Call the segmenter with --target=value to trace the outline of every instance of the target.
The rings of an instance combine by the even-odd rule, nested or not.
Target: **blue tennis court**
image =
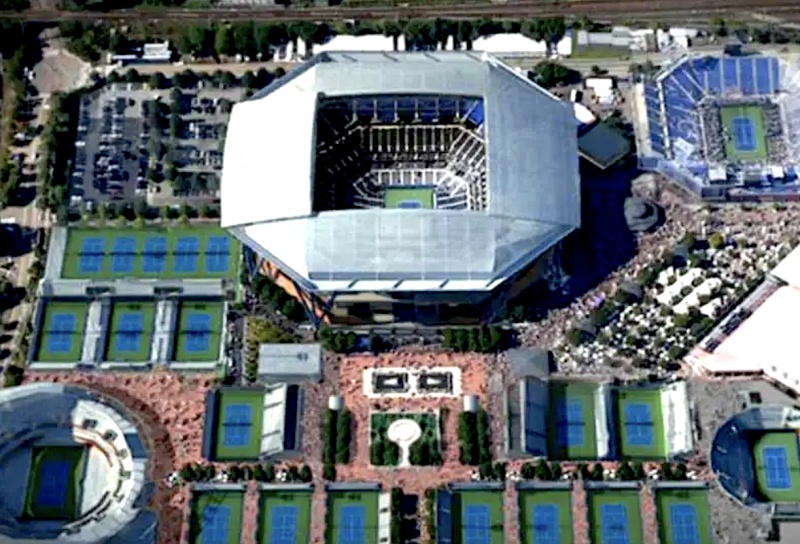
[[[163,236],[146,237],[144,244],[143,261],[143,271],[146,273],[163,273],[166,268],[167,246],[167,238]]]
[[[122,352],[138,352],[139,346],[143,330],[144,317],[142,313],[125,313],[120,316],[116,345],[116,350]]]
[[[199,237],[179,237],[176,241],[176,245],[174,259],[174,271],[178,273],[193,273],[197,271],[197,262],[200,246]]]
[[[71,462],[51,459],[47,459],[41,463],[39,468],[40,476],[38,491],[36,497],[37,506],[41,508],[59,508],[65,504],[71,467]]]
[[[699,544],[697,513],[696,508],[691,504],[672,504],[670,507],[670,519],[672,530],[672,544]]]
[[[791,479],[788,464],[786,448],[781,446],[769,446],[763,448],[764,469],[767,489],[791,489]]]
[[[397,207],[403,209],[418,209],[423,207],[422,203],[417,200],[406,200],[398,202]]]
[[[345,505],[340,508],[339,517],[338,540],[339,544],[365,544],[365,507],[362,505]]]
[[[211,329],[211,316],[206,313],[190,313],[187,318],[186,342],[185,346],[186,352],[195,353],[208,351],[210,345]]]
[[[653,421],[649,404],[639,403],[626,403],[624,409],[625,425],[628,443],[633,446],[653,446]]]
[[[92,274],[101,272],[104,253],[104,239],[95,237],[88,237],[83,239],[81,246],[81,251],[79,257],[79,266],[81,273],[87,273]]]
[[[222,273],[227,272],[229,260],[229,250],[230,238],[223,236],[213,236],[208,239],[206,247],[206,271],[210,273]]]
[[[270,514],[270,544],[296,544],[297,526],[297,506],[272,506]]]
[[[203,510],[202,518],[201,539],[201,544],[228,544],[228,529],[230,517],[230,510],[228,506],[220,505],[206,506]]]
[[[625,506],[621,504],[605,504],[601,506],[601,531],[602,544],[628,544],[628,530],[627,515]]]
[[[550,504],[534,505],[532,518],[533,522],[534,544],[560,544],[559,525],[559,511],[557,505]]]
[[[233,404],[226,407],[224,413],[223,425],[224,429],[223,444],[227,447],[242,447],[248,445],[250,436],[249,435],[252,424],[252,413],[250,405],[238,404]]]
[[[734,132],[734,144],[737,150],[741,152],[748,152],[756,150],[755,130],[752,121],[749,117],[737,117],[731,120]]]
[[[490,531],[491,527],[490,510],[488,505],[475,504],[469,504],[464,507],[463,522],[464,544],[490,544]]]
[[[68,353],[71,349],[72,337],[75,331],[76,322],[74,314],[60,313],[56,313],[52,315],[51,323],[51,327],[48,335],[47,348],[51,353]]]
[[[557,407],[556,422],[557,436],[560,445],[564,447],[579,447],[584,445],[584,428],[583,405],[580,400],[563,400],[558,402]]]
[[[131,237],[116,237],[112,250],[112,260],[111,267],[113,273],[133,273],[134,258],[137,252],[137,246],[135,238]]]

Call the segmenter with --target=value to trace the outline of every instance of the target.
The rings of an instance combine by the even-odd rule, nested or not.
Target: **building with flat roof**
[[[222,186],[222,225],[289,278],[300,290],[327,299],[347,297],[378,293],[387,304],[464,301],[464,293],[487,295],[534,263],[580,225],[580,182],[578,170],[577,124],[571,107],[490,55],[451,51],[419,53],[359,52],[323,53],[234,108],[226,139]]]

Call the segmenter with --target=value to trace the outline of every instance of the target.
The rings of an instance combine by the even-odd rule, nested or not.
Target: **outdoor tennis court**
[[[155,303],[151,302],[117,302],[113,303],[106,349],[106,361],[133,362],[143,362],[148,361],[151,347],[155,316]]]
[[[596,544],[643,544],[643,535],[638,490],[591,490],[588,495],[591,543]]]
[[[244,500],[244,493],[233,491],[205,491],[194,494],[192,504],[190,534],[189,542],[193,544],[239,544],[242,530],[242,515]]]
[[[620,391],[618,407],[621,456],[628,458],[642,458],[655,459],[667,457],[667,450],[661,403],[661,391],[657,389],[629,389]]]
[[[428,187],[390,187],[385,189],[384,196],[384,207],[390,209],[434,209],[435,189]]]
[[[180,304],[177,335],[175,346],[174,360],[179,362],[212,361],[220,359],[220,347],[224,306],[221,302],[183,300]]]
[[[800,458],[797,435],[791,431],[765,433],[754,442],[753,450],[755,465],[756,479],[759,493],[767,500],[771,502],[793,502],[800,501]]]
[[[258,544],[309,544],[310,538],[310,521],[311,491],[306,492],[262,492],[260,496],[258,539]]]
[[[503,496],[501,491],[457,491],[453,497],[453,517],[457,522],[455,533],[462,544],[500,544],[504,543],[503,512]]]
[[[33,447],[31,455],[31,466],[28,476],[24,516],[29,519],[71,521],[77,518],[80,499],[81,483],[83,476],[86,447]]]
[[[704,489],[659,489],[655,495],[660,544],[709,544],[713,543],[707,497],[708,491]]]
[[[768,158],[768,149],[763,117],[763,109],[759,106],[752,106],[723,106],[720,113],[722,125],[726,136],[725,146],[726,156],[729,160],[755,160]]]
[[[257,460],[261,452],[261,436],[264,396],[262,392],[253,390],[219,390],[217,394],[217,406],[214,460]]]
[[[378,511],[378,491],[339,492],[328,492],[328,522],[326,528],[328,535],[325,541],[329,544],[373,544],[377,542]]]
[[[86,319],[88,311],[88,304],[80,302],[47,301],[44,306],[42,324],[38,336],[38,342],[35,360],[42,362],[58,362],[73,363],[81,360]]]
[[[573,544],[573,530],[571,510],[571,495],[569,490],[519,490],[519,512],[522,535],[521,544]]]
[[[595,397],[598,389],[596,384],[572,382],[550,382],[550,423],[548,437],[548,449],[550,459],[593,459],[597,456],[596,433],[594,410]]]
[[[195,278],[235,278],[238,274],[240,244],[224,230],[217,227],[184,227],[164,229],[155,228],[133,229],[69,229],[68,234],[62,276],[67,279],[96,278],[155,278],[164,279]]]

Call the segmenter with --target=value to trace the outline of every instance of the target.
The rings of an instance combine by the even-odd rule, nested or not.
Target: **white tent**
[[[315,45],[313,51],[314,54],[333,51],[356,51],[363,52],[368,51],[373,52],[394,51],[394,40],[391,36],[373,35],[352,36],[348,35],[339,35],[334,37],[325,44]]]

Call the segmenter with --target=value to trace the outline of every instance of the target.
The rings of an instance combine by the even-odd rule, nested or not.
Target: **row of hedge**
[[[462,412],[459,417],[459,424],[460,460],[462,464],[474,466],[490,463],[492,459],[491,450],[491,434],[489,416],[485,410],[481,409],[476,412]]]
[[[501,350],[508,345],[509,332],[497,326],[483,326],[479,328],[444,329],[442,332],[442,344],[445,349],[460,352],[468,352],[493,353]]]
[[[233,466],[227,469],[228,482],[250,481],[254,480],[260,482],[270,483],[276,481],[276,470],[272,464],[249,465]],[[212,465],[188,464],[180,469],[180,478],[186,482],[203,482],[213,480],[217,475],[217,469]],[[307,465],[298,466],[291,465],[286,468],[286,482],[295,482],[310,483],[313,479],[311,468]]]
[[[340,411],[328,409],[324,417],[322,433],[324,476],[326,480],[335,480],[335,464],[348,464],[350,460],[350,451],[352,436],[352,417],[348,409],[344,408]]]

